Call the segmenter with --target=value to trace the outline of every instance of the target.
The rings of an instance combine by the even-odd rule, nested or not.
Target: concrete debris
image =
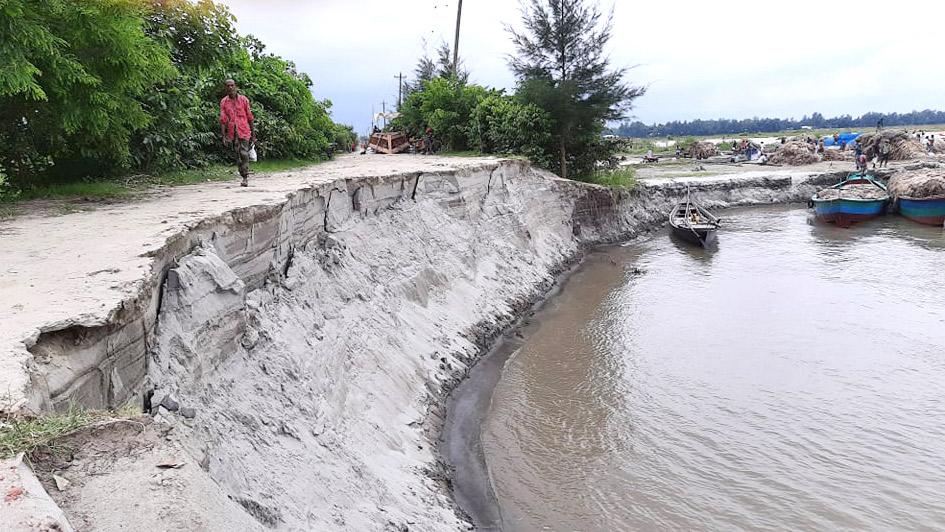
[[[179,412],[182,417],[189,419],[194,419],[196,416],[196,409],[192,407],[181,407]]]
[[[57,489],[60,491],[65,491],[72,484],[68,480],[58,475],[54,475],[52,477]]]
[[[24,455],[21,453],[11,459],[0,459],[0,494],[4,498],[0,504],[0,530],[12,532],[70,532],[74,530],[62,511],[38,478],[29,464],[23,459]]]

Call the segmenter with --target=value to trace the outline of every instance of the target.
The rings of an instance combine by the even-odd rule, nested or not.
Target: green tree
[[[469,145],[476,147],[483,153],[518,154],[526,157],[539,166],[548,167],[553,161],[553,157],[545,149],[551,142],[551,120],[546,112],[534,105],[522,103],[512,97],[503,94],[493,93],[482,99],[474,110],[472,116],[472,126],[469,131]]]
[[[176,69],[172,78],[154,85],[139,98],[145,109],[152,118],[148,125],[137,132],[131,142],[131,149],[136,165],[143,170],[201,166],[217,159],[218,152],[214,149],[218,98],[221,91],[221,80],[226,77],[225,64],[245,47],[234,27],[235,19],[225,7],[206,0],[195,3],[185,0],[150,0],[146,17],[145,32],[153,40],[165,47]]]
[[[405,129],[414,136],[420,135],[429,126],[435,135],[445,146],[448,150],[464,150],[469,147],[470,129],[472,125],[472,113],[482,100],[495,91],[476,85],[468,85],[453,77],[437,77],[423,84],[423,90],[410,93],[401,107],[401,116],[391,126]]]
[[[544,110],[553,118],[552,139],[557,156],[556,171],[563,177],[585,174],[593,170],[595,161],[588,160],[608,151],[600,138],[607,121],[622,119],[634,100],[644,93],[644,88],[631,86],[624,82],[627,68],[610,69],[605,49],[612,32],[612,13],[605,19],[595,2],[587,0],[530,0],[522,9],[523,31],[509,29],[518,53],[509,63],[519,82],[519,98]]]
[[[247,66],[240,70],[233,71],[230,76],[239,84],[242,90],[252,101],[258,135],[258,147],[261,155],[280,158],[312,158],[326,154],[333,139],[335,125],[330,118],[331,101],[315,101],[311,91],[313,83],[307,74],[298,72],[294,63],[273,54],[266,54],[261,42],[249,35],[246,39]]]
[[[447,78],[452,77],[452,51],[447,43],[441,42],[436,51],[436,59],[431,58],[427,53],[426,42],[424,42],[424,53],[418,60],[414,73],[415,79],[405,83],[405,94],[423,90],[424,84],[436,78]],[[458,66],[458,78],[462,84],[468,84],[469,72],[464,68],[462,58]]]
[[[3,0],[0,4],[0,113],[0,164],[15,179],[55,167],[62,173],[84,173],[123,166],[130,161],[129,140],[134,131],[148,124],[150,118],[137,98],[149,86],[173,75],[173,69],[165,50],[146,36],[143,30],[143,5],[135,0],[99,0],[95,2],[76,2],[60,0]]]

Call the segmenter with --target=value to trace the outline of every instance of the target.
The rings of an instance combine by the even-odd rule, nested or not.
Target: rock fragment
[[[71,484],[71,482],[64,478],[58,475],[53,475],[53,479],[56,486],[59,491],[65,491]]]
[[[160,405],[167,409],[168,411],[175,412],[179,410],[180,406],[179,402],[171,395],[167,395],[163,397]]]

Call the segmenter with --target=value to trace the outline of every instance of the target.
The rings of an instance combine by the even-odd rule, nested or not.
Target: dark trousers
[[[235,139],[232,143],[234,157],[238,166],[239,173],[245,180],[249,174],[249,153],[251,146],[251,141],[248,139]]]

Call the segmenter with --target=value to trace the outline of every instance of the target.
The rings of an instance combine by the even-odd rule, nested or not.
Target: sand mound
[[[890,160],[907,160],[921,158],[927,154],[927,150],[923,143],[914,136],[902,131],[884,131],[876,133],[869,133],[861,135],[857,140],[869,158],[881,154],[880,146],[884,143],[888,143]]]
[[[826,150],[823,155],[823,160],[828,161],[853,161],[855,158],[855,152],[848,150],[843,151],[839,150]]]
[[[769,158],[769,163],[774,164],[782,164],[795,166],[816,163],[821,159],[814,153],[811,145],[805,142],[792,141],[784,144]]]
[[[817,193],[818,198],[827,200],[840,199],[882,199],[887,197],[887,193],[875,185],[865,184],[859,184],[845,185],[842,189],[832,188],[824,189]]]
[[[701,142],[695,142],[689,149],[689,156],[696,159],[703,159],[718,155],[719,153],[718,147],[714,144],[709,142],[699,141]]]
[[[945,195],[945,170],[939,169],[924,169],[909,172],[899,173],[889,180],[889,193],[895,198],[903,197],[922,198]]]

